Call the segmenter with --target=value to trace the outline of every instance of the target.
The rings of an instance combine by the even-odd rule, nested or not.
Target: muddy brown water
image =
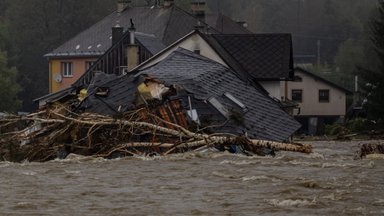
[[[0,162],[0,215],[384,215],[384,159],[375,159],[353,160],[354,152],[360,142],[306,142],[314,145],[314,152],[310,155],[286,152],[279,152],[275,158],[265,157],[252,157],[210,152],[168,156],[163,158],[156,157],[152,158],[141,157],[110,160],[87,158],[75,158],[44,163],[26,163],[18,164],[6,162]]]

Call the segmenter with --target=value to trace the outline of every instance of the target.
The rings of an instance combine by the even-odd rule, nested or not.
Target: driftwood
[[[368,143],[370,144],[365,143],[365,144],[360,145],[360,149],[356,152],[354,159],[361,159],[367,156],[367,155],[374,154],[384,154],[384,144],[380,144]]]
[[[24,160],[35,161],[44,161],[58,158],[63,158],[70,153],[107,157],[124,156],[148,154],[154,153],[164,155],[212,147],[240,146],[247,152],[257,153],[257,149],[264,148],[287,151],[310,153],[312,149],[311,145],[282,143],[260,140],[251,140],[246,137],[229,134],[207,134],[200,132],[193,132],[179,125],[164,121],[155,115],[147,113],[149,121],[144,121],[140,114],[141,110],[136,110],[125,113],[117,117],[112,117],[89,113],[76,114],[62,106],[57,106],[53,109],[50,109],[24,116],[8,116],[0,119],[0,156],[2,160],[20,161]]]

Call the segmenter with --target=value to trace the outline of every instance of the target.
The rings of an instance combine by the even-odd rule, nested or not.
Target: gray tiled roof
[[[245,122],[245,127],[241,129],[248,132],[249,137],[272,140],[281,141],[286,139],[300,128],[300,124],[282,110],[276,102],[250,85],[247,85],[236,76],[233,71],[217,63],[187,50],[178,49],[161,62],[153,67],[141,71],[138,75],[148,75],[162,81],[169,85],[176,84],[182,87],[188,92],[192,93],[197,99],[206,100],[211,97],[215,97],[221,102],[225,104],[225,99],[222,94],[229,92],[246,105],[249,110],[244,116]]]
[[[112,27],[118,24],[126,29],[130,26],[130,19],[132,18],[136,28],[137,32],[142,32],[147,34],[151,34],[161,39],[165,29],[171,13],[171,10],[165,10],[158,8],[151,9],[144,7],[135,7],[128,9],[121,14],[114,12],[68,41],[56,49],[48,55],[54,56],[63,53],[69,53],[73,55],[81,55],[84,53],[94,53],[98,54],[103,53],[111,47],[112,43]]]
[[[146,7],[135,7],[129,8],[121,13],[114,12],[109,15],[89,28],[80,33],[47,55],[48,57],[63,56],[98,56],[102,54],[111,47],[112,43],[111,33],[112,27],[118,24],[126,30],[130,25],[130,19],[132,18],[138,33],[141,32],[155,37],[165,45],[167,46],[179,39],[193,30],[198,23],[198,20],[190,14],[175,6],[168,8],[156,7],[152,8]],[[211,32],[217,33],[221,32],[216,30],[219,19],[224,21],[226,32],[233,33],[249,33],[249,31],[228,18],[221,15],[215,16],[216,20],[207,15],[208,24],[202,22],[201,24],[205,26],[210,26]],[[153,46],[154,41],[151,42]]]
[[[270,80],[293,79],[292,39],[290,34],[214,34],[205,36],[209,42],[224,59],[228,64],[232,68],[243,76],[249,77],[255,80]]]
[[[116,114],[118,110],[122,111],[126,111],[133,108],[133,103],[137,89],[137,84],[140,79],[137,79],[133,77],[124,76],[120,77],[116,77],[115,75],[108,75],[104,73],[101,73],[95,76],[92,83],[88,88],[88,97],[83,103],[81,108],[86,110],[87,112],[103,114],[104,115],[110,115],[112,116]],[[95,92],[98,87],[108,87],[110,94],[106,97],[101,97],[95,96]],[[108,76],[115,77],[112,80],[108,79]]]
[[[135,36],[137,41],[140,43],[153,55],[157,54],[157,53],[166,48],[166,47],[162,42],[162,41],[153,35],[150,35],[136,32]]]

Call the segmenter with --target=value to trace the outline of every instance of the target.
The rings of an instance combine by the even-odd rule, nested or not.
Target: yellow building
[[[80,78],[80,76],[84,74],[87,69],[96,61],[96,58],[77,58],[73,57],[68,59],[62,58],[63,59],[57,58],[49,58],[49,89],[50,93],[56,92],[60,90],[65,89],[71,86],[76,80]]]

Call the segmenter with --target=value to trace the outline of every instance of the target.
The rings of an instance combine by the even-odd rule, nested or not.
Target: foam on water
[[[35,176],[37,173],[38,172],[30,171],[26,171],[21,173],[24,175],[31,176]]]
[[[107,161],[111,161],[109,160],[101,157],[87,156],[80,155],[74,154],[69,154],[65,159],[61,159],[57,158],[54,160],[47,162],[50,163],[62,163],[66,164],[66,163],[70,164],[75,163],[73,164],[80,163],[87,163],[89,162],[94,163],[98,163]]]
[[[366,154],[366,159],[375,160],[384,160],[384,154],[368,154],[367,156]]]
[[[64,169],[65,173],[70,174],[79,174],[82,172],[78,170],[65,170]]]
[[[323,164],[319,162],[305,161],[292,160],[292,161],[287,162],[287,164],[294,165],[309,167],[321,167],[322,165]]]
[[[278,178],[271,176],[262,175],[258,176],[254,176],[246,177],[242,177],[242,181],[246,182],[249,181],[257,181],[266,180],[274,182],[281,182],[282,180]]]
[[[301,199],[287,199],[283,200],[273,199],[266,200],[264,201],[270,205],[277,207],[300,207],[314,205],[316,204],[316,199],[314,198],[313,200]]]
[[[239,161],[229,160],[225,160],[221,162],[220,163],[220,164],[224,164],[237,165],[247,165],[258,164],[262,163],[260,161],[252,160],[243,160]]]
[[[13,163],[5,161],[6,162],[0,162],[0,168],[8,167],[12,165]]]
[[[338,163],[324,163],[320,166],[323,168],[331,168],[335,167],[338,168],[336,167],[343,168],[347,168],[356,167],[359,165],[357,164],[344,163],[340,162]]]
[[[320,159],[324,160],[325,158],[324,154],[319,153],[317,152],[313,152],[313,153],[306,155],[304,155],[304,157],[314,159]]]

